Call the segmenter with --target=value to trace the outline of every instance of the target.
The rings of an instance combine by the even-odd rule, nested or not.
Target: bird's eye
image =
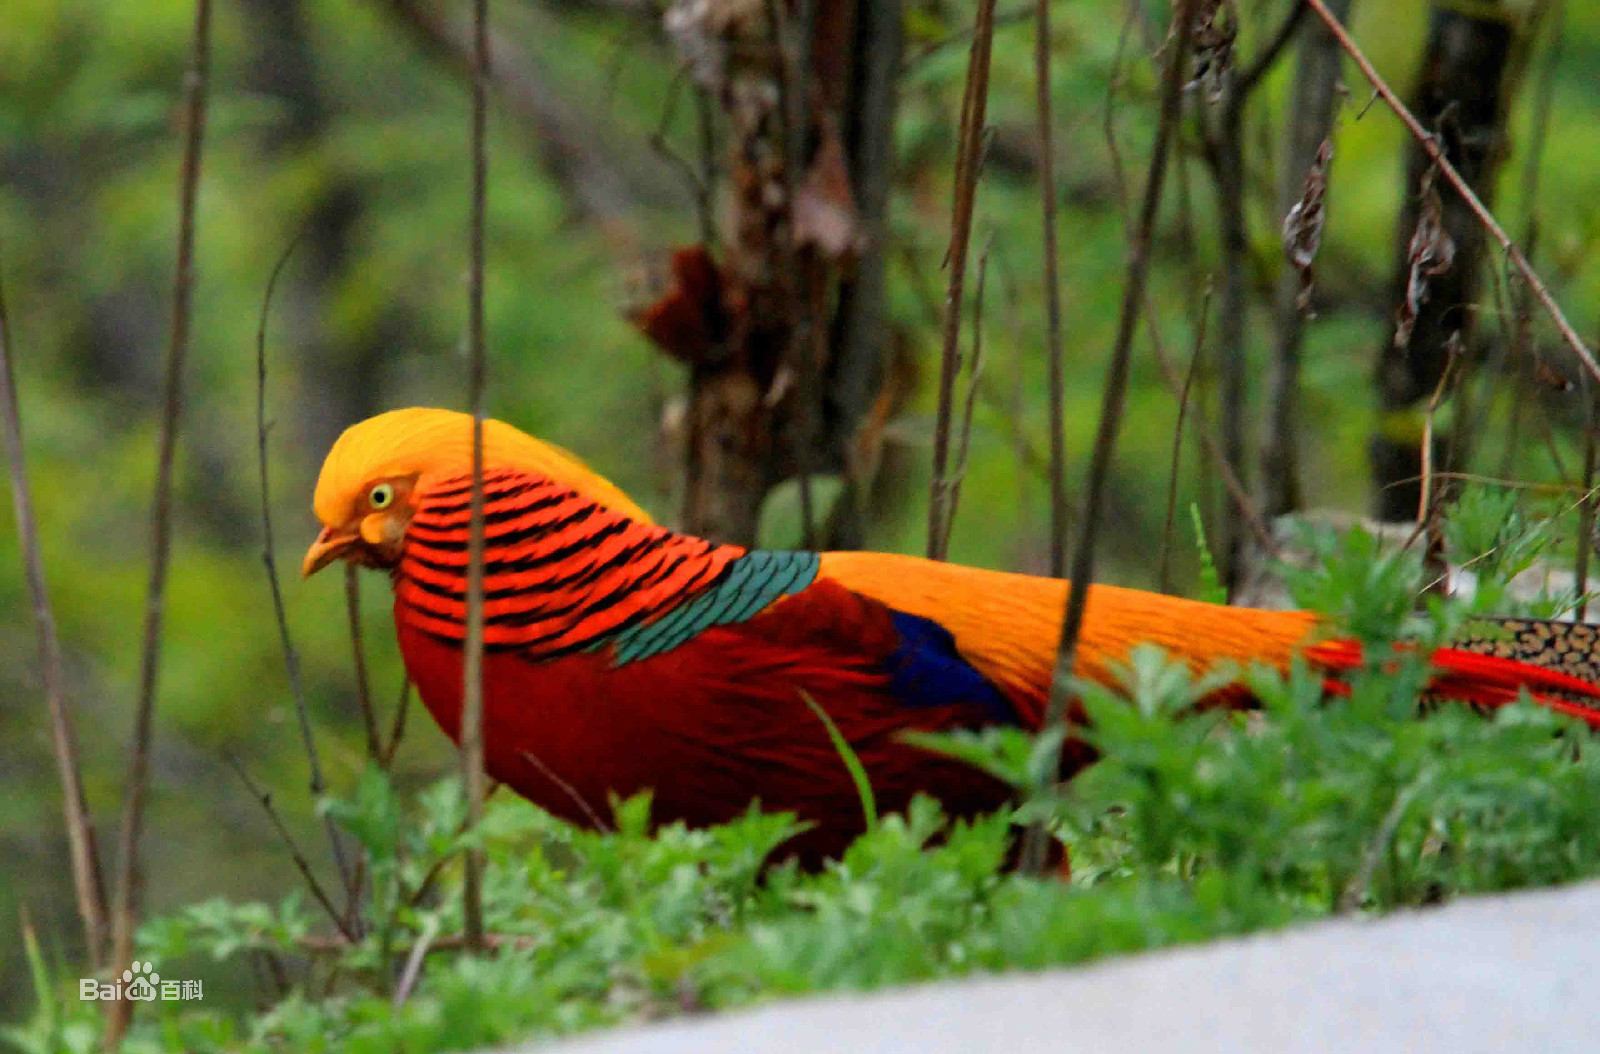
[[[381,483],[374,486],[369,494],[369,503],[372,508],[380,510],[389,506],[394,499],[394,487],[388,483]]]

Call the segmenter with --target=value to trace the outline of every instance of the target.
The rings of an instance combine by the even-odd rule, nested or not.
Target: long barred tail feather
[[[1429,659],[1436,672],[1429,686],[1429,695],[1492,710],[1517,700],[1525,687],[1535,702],[1600,729],[1600,678],[1591,679],[1594,627],[1579,623],[1524,619],[1496,619],[1491,622],[1503,632],[1471,634],[1435,651]],[[1306,649],[1308,658],[1332,674],[1359,667],[1363,657],[1359,643],[1343,640],[1319,643]],[[1340,682],[1330,679],[1329,689],[1340,694],[1345,690]],[[1581,647],[1580,655],[1567,657]]]
[[[1585,622],[1495,617],[1475,620],[1470,624],[1471,632],[1451,644],[1457,649],[1521,662],[1560,672],[1584,681],[1600,684],[1600,627]]]

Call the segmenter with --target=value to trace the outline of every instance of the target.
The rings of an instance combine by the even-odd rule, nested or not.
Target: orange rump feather
[[[1063,580],[985,570],[909,556],[861,552],[823,553],[819,575],[884,603],[890,607],[936,621],[951,632],[963,657],[1007,693],[1029,724],[1038,725],[1049,691],[1070,583]],[[1220,662],[1262,663],[1286,670],[1296,650],[1310,643],[1319,620],[1312,613],[1225,607],[1157,593],[1105,585],[1092,585],[1079,646],[1078,674],[1103,683],[1115,682],[1113,664],[1125,662],[1131,649],[1140,642],[1156,644],[1201,673]]]

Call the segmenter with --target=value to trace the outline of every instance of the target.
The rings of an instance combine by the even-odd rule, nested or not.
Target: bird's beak
[[[308,578],[333,561],[345,555],[356,544],[361,541],[359,533],[353,530],[324,527],[306,553],[302,567],[302,578]]]

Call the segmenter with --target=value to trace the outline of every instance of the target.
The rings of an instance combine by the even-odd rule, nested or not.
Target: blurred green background
[[[338,575],[301,583],[293,572],[315,529],[309,494],[322,453],[344,425],[402,404],[464,407],[469,102],[460,70],[424,43],[400,5],[368,0],[223,0],[218,6],[199,213],[195,318],[178,465],[178,511],[144,855],[148,912],[217,895],[276,898],[299,881],[263,815],[222,761],[231,752],[274,790],[280,807],[324,865],[262,566],[254,430],[254,341],[263,292],[275,259],[308,219],[315,223],[276,296],[268,343],[274,517],[287,602],[330,784],[348,788],[365,761]],[[110,860],[136,686],[162,367],[171,315],[180,89],[193,12],[188,0],[5,0],[0,18],[0,254],[29,464],[91,805]],[[685,378],[623,320],[642,262],[697,235],[690,194],[652,146],[675,64],[645,4],[499,0],[493,16],[530,94],[498,97],[492,126],[487,307],[491,413],[578,452],[669,523],[676,466],[668,420]],[[1043,325],[1030,28],[1012,16],[997,30],[990,115],[997,136],[980,192],[973,243],[993,246],[984,332],[990,382],[1011,410],[981,407],[951,557],[979,565],[1042,571],[1048,546]],[[1368,503],[1365,443],[1374,423],[1370,362],[1394,306],[1385,302],[1403,183],[1403,129],[1347,71],[1319,276],[1319,316],[1308,331],[1302,427],[1308,505],[1361,510]],[[874,548],[921,551],[938,331],[925,290],[938,304],[965,47],[938,45],[971,21],[970,3],[910,4],[890,247],[892,317],[919,365],[918,395],[889,430],[891,486],[873,520]],[[1103,123],[1122,21],[1117,0],[1055,4],[1055,98],[1072,480],[1088,454],[1121,293],[1126,237]],[[26,907],[56,954],[75,964],[79,939],[30,609],[9,501],[0,512],[0,971],[1,1019],[27,1000],[16,921]],[[1535,76],[1553,59],[1551,124],[1540,173],[1538,263],[1580,333],[1600,325],[1600,7],[1570,4],[1558,51],[1541,40],[1514,100],[1496,210],[1518,234]],[[1155,582],[1175,405],[1148,355],[1139,354],[1116,474],[1104,577],[1145,586]],[[1200,280],[1217,257],[1211,185],[1191,150],[1170,184],[1152,287],[1168,351],[1186,357],[1193,340],[1194,273],[1182,266],[1180,199],[1190,200]],[[1292,54],[1250,108],[1252,260],[1265,286],[1281,265],[1270,158],[1281,138]],[[1428,11],[1424,0],[1357,1],[1353,30],[1382,73],[1402,89],[1413,80]],[[1115,126],[1136,193],[1153,129],[1153,32],[1135,28],[1122,66]],[[375,693],[385,718],[401,682],[381,577],[367,575],[362,596]],[[398,763],[403,778],[421,782],[454,766],[453,750],[418,707]],[[1243,2],[1245,55],[1283,7]],[[1179,500],[1218,504],[1186,451]],[[1542,441],[1513,465],[1526,478],[1553,475]],[[1194,582],[1195,546],[1186,530],[1176,550],[1179,588]],[[664,116],[668,140],[690,143],[692,106]],[[1266,360],[1267,312],[1257,303],[1250,354]],[[466,4],[426,7],[455,25]],[[1576,464],[1574,441],[1562,430],[1553,441]],[[1539,346],[1558,343],[1540,318]],[[1484,446],[1498,462],[1496,422]]]

